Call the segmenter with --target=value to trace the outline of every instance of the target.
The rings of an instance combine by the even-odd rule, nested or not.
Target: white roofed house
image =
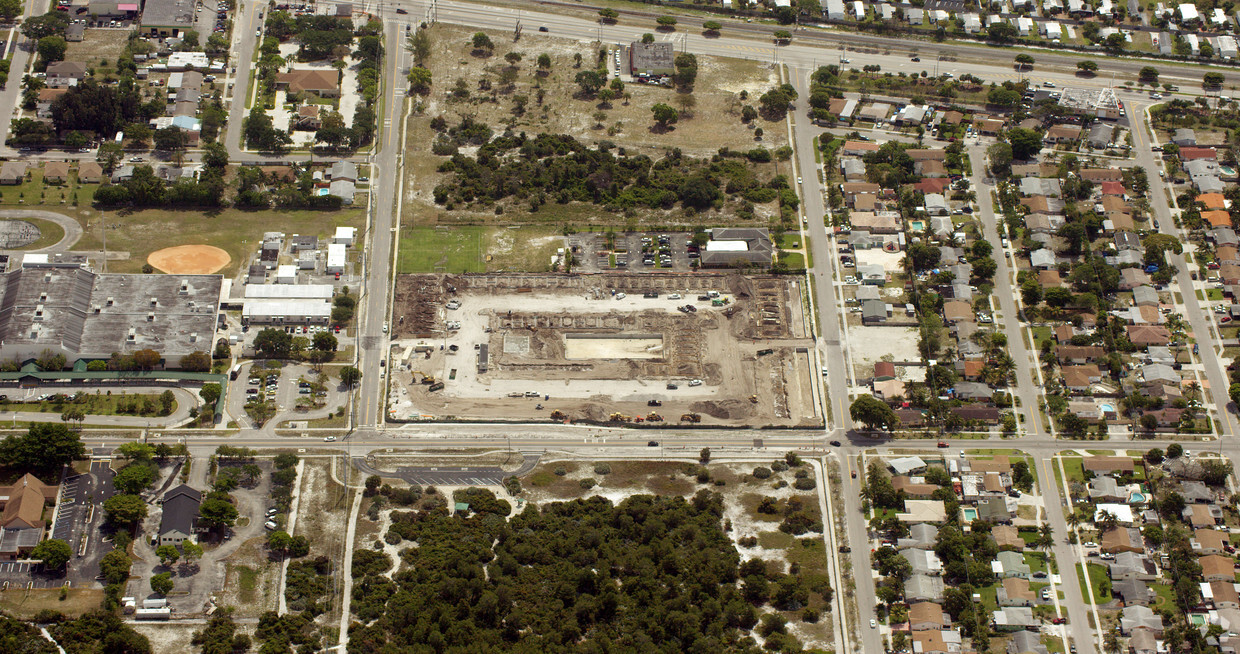
[[[1229,35],[1220,35],[1217,39],[1217,46],[1216,51],[1219,56],[1226,59],[1236,59],[1238,54],[1238,43],[1236,37]]]
[[[1195,21],[1200,21],[1200,15],[1195,5],[1190,3],[1183,3],[1178,6],[1177,11],[1180,18],[1181,22],[1187,23]]]

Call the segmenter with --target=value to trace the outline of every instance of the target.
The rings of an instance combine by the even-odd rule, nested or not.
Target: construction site
[[[614,273],[591,275],[552,274],[400,275],[396,280],[388,401],[389,419],[400,421],[498,420],[697,426],[809,427],[823,424],[818,399],[821,392],[810,324],[802,305],[802,280],[768,275]]]

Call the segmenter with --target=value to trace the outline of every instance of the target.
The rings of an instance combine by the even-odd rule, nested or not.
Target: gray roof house
[[[902,549],[912,548],[927,549],[932,548],[935,544],[937,540],[938,528],[928,523],[920,523],[912,525],[909,529],[909,533],[908,537],[897,540],[897,548]]]
[[[1052,178],[1026,177],[1020,179],[1019,184],[1020,191],[1022,195],[1029,196],[1044,195],[1050,197],[1059,197],[1062,192],[1060,180]]]
[[[1121,251],[1126,250],[1142,250],[1140,239],[1138,235],[1132,232],[1121,231],[1116,233],[1112,239],[1117,250]]]
[[[991,496],[979,499],[976,504],[977,514],[977,518],[992,523],[1009,523],[1012,518],[1012,513],[1007,506],[1006,496]]]
[[[1147,606],[1151,602],[1153,593],[1146,582],[1138,579],[1125,579],[1112,583],[1112,595],[1122,599],[1126,606]]]
[[[358,180],[358,169],[355,163],[345,160],[335,161],[326,171],[326,178],[329,180],[347,180],[355,182]]]
[[[1121,611],[1120,624],[1121,632],[1125,635],[1131,634],[1134,629],[1141,628],[1149,629],[1156,634],[1163,632],[1163,624],[1162,617],[1146,606],[1126,606]]]
[[[863,324],[875,324],[885,322],[888,316],[887,304],[880,300],[870,299],[861,301],[861,315]]]
[[[353,204],[356,191],[355,183],[344,178],[334,180],[330,183],[329,190],[331,195],[341,198],[343,204],[348,205]]]
[[[1005,550],[998,553],[995,563],[1000,570],[995,571],[1002,577],[1016,577],[1029,578],[1031,572],[1030,567],[1026,562],[1022,553],[1009,551]]]
[[[1041,248],[1030,253],[1031,266],[1035,268],[1046,269],[1052,268],[1056,266],[1056,258],[1052,250],[1048,248]]]
[[[965,399],[990,399],[993,395],[993,391],[987,384],[979,382],[960,382],[955,385],[954,390],[956,396]]]
[[[858,279],[864,284],[878,285],[880,286],[886,284],[886,275],[884,267],[880,264],[862,264],[857,266],[856,270]]]
[[[905,581],[904,588],[905,599],[909,602],[928,601],[939,603],[943,601],[944,584],[941,578],[914,574]]]
[[[1107,502],[1110,501],[1124,501],[1126,498],[1126,494],[1120,490],[1116,479],[1105,475],[1093,478],[1088,485],[1090,498],[1095,500]]]
[[[997,631],[1018,631],[1036,629],[1040,623],[1033,615],[1031,607],[1007,607],[994,611],[992,615],[992,622]]]
[[[1168,365],[1157,363],[1153,363],[1142,366],[1142,374],[1143,378],[1146,383],[1157,383],[1178,384],[1180,381],[1180,375],[1175,369]]]
[[[159,545],[179,545],[186,540],[191,538],[196,526],[201,498],[201,492],[183,484],[167,492],[164,496],[162,504],[162,513],[158,536]]]
[[[933,193],[924,195],[924,204],[927,215],[947,215],[950,211],[946,200],[942,194]]]
[[[933,550],[927,549],[910,548],[901,551],[900,554],[910,563],[913,574],[923,575],[940,576],[943,571],[943,565],[941,561]]]
[[[1157,291],[1151,286],[1143,285],[1133,289],[1134,304],[1138,306],[1156,306],[1160,303]]]
[[[1110,143],[1114,130],[1113,126],[1103,123],[1097,123],[1090,130],[1086,140],[1091,147],[1099,149],[1107,147]]]
[[[1197,146],[1197,139],[1194,131],[1190,128],[1180,128],[1175,130],[1171,140],[1176,146]]]
[[[1009,642],[1006,651],[1007,654],[1049,654],[1048,648],[1041,643],[1040,636],[1034,632],[1022,630],[1015,633]]]
[[[1179,492],[1185,501],[1191,503],[1212,503],[1217,501],[1215,493],[1209,489],[1207,485],[1199,481],[1182,481]]]
[[[1113,582],[1126,579],[1137,579],[1145,581],[1150,581],[1156,578],[1157,570],[1155,565],[1146,555],[1130,552],[1121,552],[1116,555],[1114,562],[1109,564],[1109,575]]]

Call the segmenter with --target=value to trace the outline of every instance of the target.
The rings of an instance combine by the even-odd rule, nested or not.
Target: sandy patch
[[[227,252],[217,247],[206,245],[183,245],[162,249],[151,253],[148,257],[148,263],[162,272],[173,274],[209,274],[214,273],[222,269],[230,263],[231,257]]]

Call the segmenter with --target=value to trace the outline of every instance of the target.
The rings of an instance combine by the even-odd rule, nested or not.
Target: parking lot
[[[698,249],[690,244],[691,235],[684,233],[632,232],[626,233],[578,233],[569,237],[569,245],[575,257],[574,267],[584,272],[611,271],[644,272],[686,272],[697,269]]]

